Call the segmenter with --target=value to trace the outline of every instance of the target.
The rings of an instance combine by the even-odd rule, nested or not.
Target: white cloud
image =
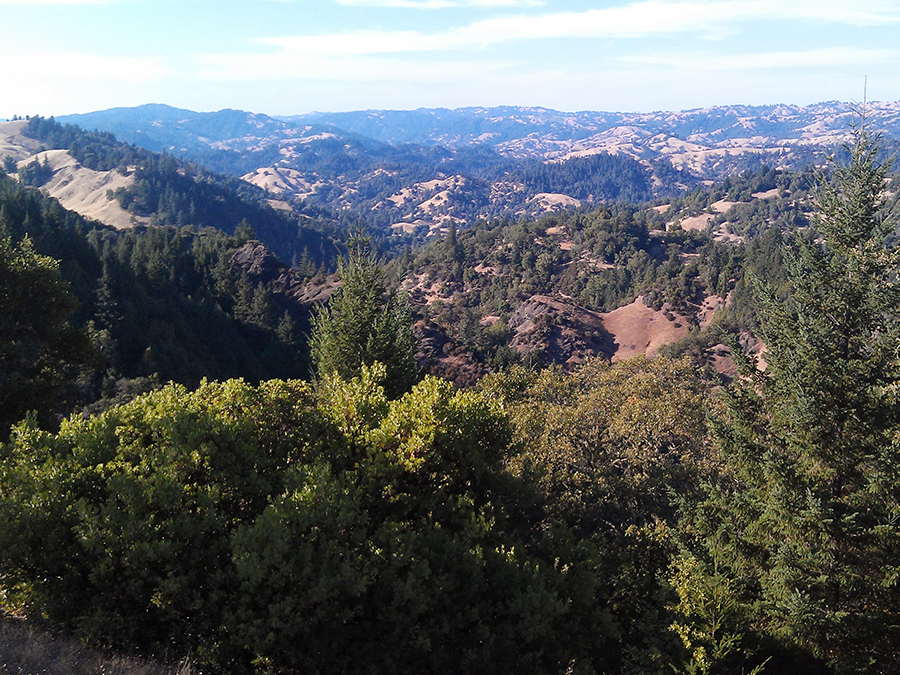
[[[162,100],[176,78],[160,59],[97,55],[68,51],[34,51],[23,59],[20,53],[0,52],[0,63],[15,63],[17,67],[6,69],[3,80],[3,109],[0,115],[29,114],[55,115],[101,109],[105,107],[136,105],[153,100]]]
[[[0,53],[0,62],[16,63],[16,67],[8,70],[4,76],[4,88],[10,83],[26,83],[33,82],[36,88],[44,80],[57,81],[61,79],[68,81],[115,82],[145,82],[163,79],[168,72],[158,57],[142,58],[115,56],[101,56],[84,53],[59,51],[36,51],[28,54],[28,58],[21,58],[21,55]]]
[[[625,6],[576,12],[560,12],[535,16],[513,15],[482,20],[461,27],[430,33],[418,31],[368,31],[267,38],[258,42],[279,48],[285,54],[328,55],[339,56],[459,50],[524,40],[625,38],[684,33],[704,33],[716,35],[741,23],[752,21],[797,21],[862,26],[900,23],[900,6],[876,0],[857,0],[852,5],[844,0],[727,0],[720,1],[646,0]],[[418,0],[368,0],[374,2],[414,2]],[[350,2],[363,2],[367,0],[346,0]]]
[[[620,60],[625,63],[695,71],[728,71],[805,68],[868,65],[877,65],[882,66],[900,61],[900,49],[866,49],[838,47],[804,51],[787,51],[725,55],[727,54],[691,54],[685,55],[667,54],[623,56]]]
[[[647,0],[618,7],[588,10],[583,12],[562,12],[539,16],[517,16],[501,17],[479,21],[461,30],[460,34],[475,40],[505,41],[518,39],[639,37],[657,34],[710,31],[749,21],[794,21],[862,26],[893,24],[900,22],[900,7],[877,0],[857,0],[852,3],[842,0],[729,0],[709,2],[690,1]]]

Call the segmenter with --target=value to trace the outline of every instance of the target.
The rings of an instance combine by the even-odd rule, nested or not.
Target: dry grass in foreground
[[[31,628],[23,620],[0,614],[0,675],[194,675],[195,671],[188,663],[167,666],[131,657],[109,656],[83,647],[74,640],[67,638],[58,638],[43,634]]]

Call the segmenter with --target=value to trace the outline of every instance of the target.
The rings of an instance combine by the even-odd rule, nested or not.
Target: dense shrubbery
[[[1,458],[0,555],[6,601],[41,613],[94,643],[195,658],[230,672],[348,672],[563,671],[568,665],[605,670],[623,661],[631,629],[609,607],[617,555],[587,542],[575,545],[565,523],[544,510],[538,491],[502,468],[511,454],[512,426],[496,402],[481,394],[454,392],[448,383],[429,377],[401,399],[390,403],[378,383],[385,371],[378,365],[351,382],[326,377],[316,392],[304,383],[271,381],[254,388],[240,381],[205,383],[193,393],[174,384],[93,418],[73,418],[52,435],[23,422]],[[620,587],[616,603],[620,610],[635,601]]]

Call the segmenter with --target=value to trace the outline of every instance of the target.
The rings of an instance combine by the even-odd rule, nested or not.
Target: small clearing
[[[630,304],[603,315],[603,326],[612,336],[617,349],[612,357],[613,361],[621,360],[642,354],[653,356],[664,345],[679,340],[688,334],[689,323],[682,316],[672,313],[673,320],[668,319],[665,313],[665,309],[657,311],[645,305],[641,296]]]
[[[579,200],[567,195],[558,193],[539,193],[531,198],[530,202],[541,210],[546,211],[551,211],[565,209],[572,207],[578,207],[583,203]]]

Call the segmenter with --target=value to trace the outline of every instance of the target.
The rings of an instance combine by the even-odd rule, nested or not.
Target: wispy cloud
[[[712,59],[709,54],[697,54],[677,55],[669,53],[663,54],[648,54],[625,56],[620,59],[624,63],[694,71],[725,71],[783,69],[827,67],[854,65],[883,65],[900,62],[900,49],[870,49],[838,47],[803,51],[785,51],[758,53],[732,54],[718,54]]]
[[[357,55],[341,58],[319,54],[282,53],[277,55],[238,55],[226,54],[201,56],[198,60],[200,78],[207,81],[280,81],[383,82],[413,84],[427,82],[433,84],[443,82],[473,80],[513,67],[511,63],[444,59],[429,60],[419,59],[409,60],[383,56]]]
[[[852,4],[844,0],[725,0],[718,1],[646,0],[622,6],[578,12],[560,12],[537,15],[509,15],[477,21],[464,26],[436,32],[406,31],[368,31],[266,38],[258,41],[293,55],[307,54],[345,56],[352,55],[447,51],[494,45],[514,41],[553,39],[589,39],[634,38],[656,35],[687,33],[705,33],[713,35],[746,22],[773,21],[792,21],[859,26],[900,24],[900,6],[878,0],[857,0]],[[447,0],[340,0],[344,2],[364,3],[411,2],[415,4],[455,1]],[[471,0],[475,2],[498,2],[502,0]]]
[[[900,50],[888,44],[851,47],[825,42],[821,48],[804,51],[777,50],[760,43],[759,53],[734,53],[731,43],[720,41],[702,53],[685,53],[684,48],[700,38],[739,33],[756,34],[776,25],[801,32],[800,24],[862,27],[900,24],[900,3],[875,0],[641,0],[615,7],[577,11],[512,12],[455,26],[433,22],[412,30],[368,30],[259,38],[243,53],[206,53],[195,58],[195,75],[200,81],[222,83],[267,83],[300,92],[328,91],[330,96],[385,99],[388,91],[399,100],[435,104],[440,100],[505,101],[570,101],[572,105],[585,105],[594,98],[614,95],[621,101],[639,100],[638,91],[653,90],[677,100],[720,100],[722,91],[740,92],[742,84],[756,89],[755,99],[762,102],[772,95],[764,83],[778,81],[791,96],[800,91],[795,69],[803,68],[803,83],[815,82],[819,89],[830,92],[839,89],[835,73],[842,66],[888,67],[900,63]],[[523,49],[504,53],[502,47],[516,43],[537,43],[548,40],[594,40],[617,45],[590,61],[531,61]],[[678,41],[653,41],[662,50],[677,43],[680,51],[656,54],[631,38],[678,37]],[[335,0],[344,3],[386,4],[401,2],[463,2],[467,0]]]

